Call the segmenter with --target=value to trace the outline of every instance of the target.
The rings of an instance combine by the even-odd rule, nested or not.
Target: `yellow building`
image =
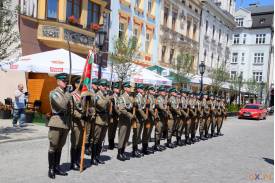
[[[158,54],[159,56],[158,61],[159,65],[171,68],[171,65],[176,63],[177,56],[181,53],[188,54],[192,55],[193,59],[193,70],[195,74],[198,62],[199,46],[199,30],[200,22],[201,4],[199,0],[182,1],[174,0],[168,0],[166,1],[162,1],[161,7],[160,28],[159,50]]]

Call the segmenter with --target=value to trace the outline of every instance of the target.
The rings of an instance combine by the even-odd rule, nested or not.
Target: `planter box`
[[[12,115],[11,114],[11,110],[0,110],[0,119],[10,119]]]
[[[25,122],[28,123],[32,123],[34,118],[34,112],[26,112],[25,115]]]

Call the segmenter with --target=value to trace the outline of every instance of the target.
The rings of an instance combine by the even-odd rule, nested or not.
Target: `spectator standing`
[[[19,118],[19,125],[20,127],[24,127],[25,117],[26,100],[28,93],[23,91],[24,89],[24,88],[23,84],[18,84],[18,88],[15,92],[14,110],[13,113],[13,127],[17,127],[17,122]]]

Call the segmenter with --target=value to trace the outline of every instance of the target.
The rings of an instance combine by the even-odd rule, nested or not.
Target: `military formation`
[[[197,142],[222,135],[221,130],[223,122],[226,117],[226,109],[224,99],[214,96],[210,93],[195,93],[188,89],[183,88],[178,91],[174,88],[146,86],[142,84],[137,84],[133,88],[129,82],[122,83],[122,88],[118,82],[111,85],[106,79],[93,79],[91,91],[82,95],[81,91],[83,84],[80,77],[75,77],[72,79],[73,91],[68,85],[68,75],[64,73],[56,74],[57,84],[57,88],[50,92],[49,96],[52,112],[52,114],[48,124],[49,128],[49,140],[50,144],[48,152],[48,159],[49,165],[48,176],[54,179],[56,175],[66,176],[68,174],[61,170],[59,166],[62,149],[66,141],[69,132],[71,129],[71,170],[80,170],[81,149],[84,144],[85,148],[85,154],[91,156],[91,165],[105,164],[100,157],[105,140],[105,136],[108,136],[108,149],[112,150],[117,147],[117,159],[121,161],[131,160],[129,158],[137,158],[170,148],[175,148],[179,146],[191,145]],[[132,151],[131,156],[124,152],[130,140],[132,143]],[[154,145],[149,148],[149,141],[153,141]],[[115,139],[116,135],[118,139],[116,147]],[[166,140],[163,146],[161,143],[162,140]],[[195,136],[198,132],[199,136]]]

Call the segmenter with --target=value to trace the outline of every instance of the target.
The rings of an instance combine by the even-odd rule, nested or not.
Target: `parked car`
[[[262,119],[266,119],[267,113],[267,109],[261,104],[247,104],[242,108],[241,108],[238,114],[238,118],[240,119],[243,118],[258,119],[258,120]]]
[[[273,115],[274,111],[274,106],[267,108],[268,113],[269,115]]]

